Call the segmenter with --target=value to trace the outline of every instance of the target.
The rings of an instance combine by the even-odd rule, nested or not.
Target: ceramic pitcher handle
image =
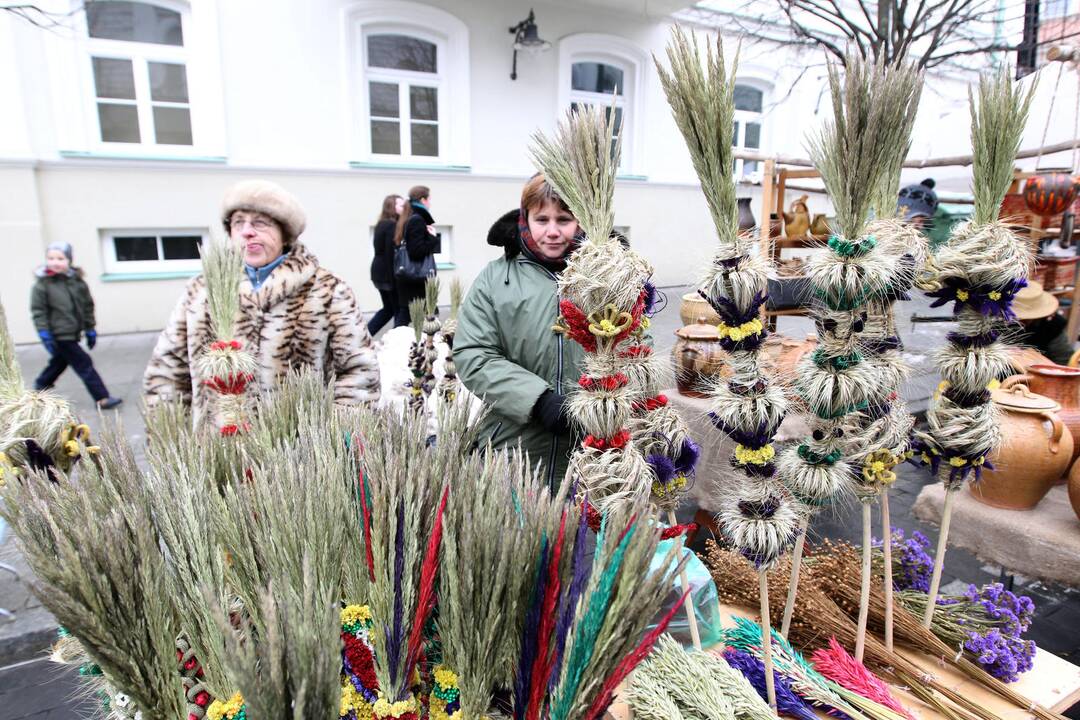
[[[1008,377],[1000,383],[1000,387],[1002,390],[1006,390],[1012,387],[1018,383],[1030,384],[1034,378],[1028,374],[1017,374]]]
[[[1052,454],[1057,454],[1060,449],[1060,443],[1064,430],[1064,424],[1056,414],[1051,412],[1043,412],[1039,414],[1053,425],[1049,445],[1049,449]]]

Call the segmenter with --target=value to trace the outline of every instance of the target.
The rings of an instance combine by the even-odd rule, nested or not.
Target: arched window
[[[733,136],[733,148],[760,151],[762,147],[764,92],[749,84],[737,83],[734,88],[735,114]],[[760,162],[735,159],[734,175],[739,180],[760,170]]]
[[[185,12],[172,6],[114,0],[98,0],[86,4],[88,46],[93,83],[98,139],[103,143],[173,146],[192,146],[194,142],[184,36]]]
[[[440,72],[440,43],[431,39],[392,30],[372,30],[365,34],[365,77],[371,154],[377,156],[436,158],[440,157],[440,97],[443,82]]]
[[[598,105],[609,109],[614,104],[616,127],[621,139],[622,151],[620,172],[625,175],[644,175],[642,164],[643,116],[641,98],[647,57],[643,51],[628,40],[610,35],[584,33],[565,37],[559,41],[559,83],[560,115],[564,108],[573,108],[585,105]]]
[[[353,91],[353,160],[362,165],[367,162],[448,166],[464,166],[469,164],[469,86],[468,29],[462,21],[444,10],[405,0],[356,0],[345,10],[352,61],[350,72]]]
[[[616,138],[622,132],[623,122],[626,115],[625,107],[627,99],[627,78],[629,74],[623,65],[612,62],[590,61],[586,60],[571,63],[571,80],[570,103],[572,109],[584,105],[596,105],[605,108],[607,114],[611,113],[611,107],[614,103]]]

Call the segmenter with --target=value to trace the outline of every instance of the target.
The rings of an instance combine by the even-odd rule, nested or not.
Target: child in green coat
[[[75,370],[100,408],[111,409],[123,401],[110,396],[90,357],[78,343],[85,332],[88,349],[93,349],[97,339],[95,327],[94,302],[80,270],[72,266],[72,248],[69,243],[57,242],[49,245],[46,250],[46,264],[36,270],[37,279],[32,291],[31,306],[34,323],[43,344],[50,355],[49,363],[34,382],[37,390],[49,389],[69,365]]]

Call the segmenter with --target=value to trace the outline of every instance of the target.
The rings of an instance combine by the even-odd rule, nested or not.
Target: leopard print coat
[[[255,291],[245,274],[240,286],[240,311],[235,334],[258,364],[257,389],[272,389],[288,371],[307,366],[319,369],[327,382],[333,381],[336,404],[346,406],[376,402],[381,391],[376,353],[352,290],[342,279],[318,265],[317,258],[301,244],[295,241],[288,256]],[[215,339],[211,333],[205,279],[201,274],[191,280],[158,341],[144,375],[143,390],[148,407],[164,400],[177,400],[192,406],[196,422],[206,413],[210,394],[195,377],[195,361]]]

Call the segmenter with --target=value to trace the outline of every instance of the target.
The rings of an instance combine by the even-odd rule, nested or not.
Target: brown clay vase
[[[995,468],[983,470],[980,482],[968,484],[971,495],[980,502],[996,507],[1017,510],[1034,509],[1068,467],[1072,457],[1073,437],[1055,412],[1059,406],[1053,400],[1033,393],[1023,384],[1015,383],[1007,390],[994,390],[991,397],[1001,412],[1001,432],[1004,444],[988,458]]]
[[[723,376],[727,368],[727,355],[720,343],[716,325],[708,323],[706,316],[698,316],[696,323],[687,325],[675,331],[678,338],[673,349],[673,356],[678,392],[693,397],[705,397],[708,389],[715,378]]]
[[[679,314],[684,326],[692,325],[703,317],[706,324],[717,325],[720,321],[720,317],[704,298],[696,292],[682,295]]]
[[[1002,389],[1007,389],[1017,383],[1025,383],[1032,393],[1047,397],[1056,402],[1061,407],[1056,413],[1070,431],[1074,439],[1080,438],[1080,369],[1049,363],[1030,364],[1023,374],[1009,377],[1002,384]],[[1080,454],[1080,442],[1076,442],[1070,459],[1075,460]]]
[[[1068,497],[1074,513],[1080,521],[1080,463],[1074,463],[1069,474],[1068,483]]]

